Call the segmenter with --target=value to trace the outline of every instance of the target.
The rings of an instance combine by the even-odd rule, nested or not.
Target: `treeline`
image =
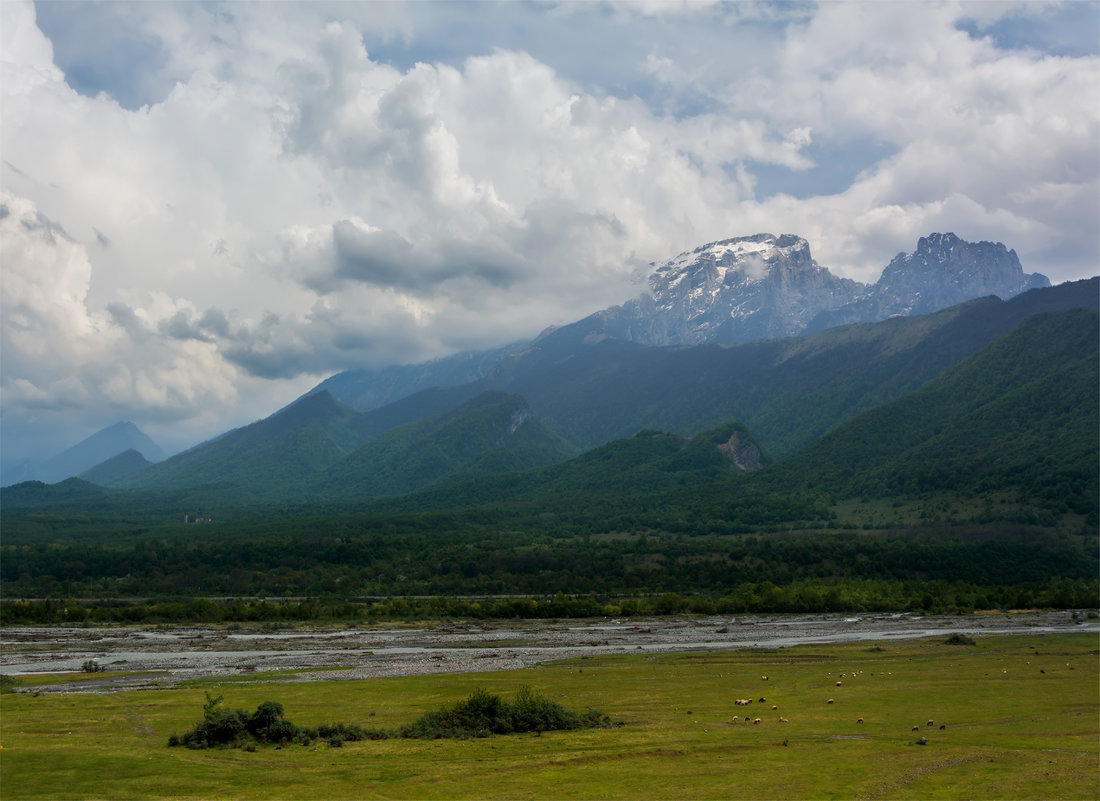
[[[906,582],[873,580],[802,580],[783,586],[768,582],[742,584],[714,594],[668,592],[646,596],[585,595],[573,596],[562,593],[539,597],[402,597],[367,599],[218,599],[202,598],[143,602],[69,599],[7,600],[0,602],[0,625],[214,624],[347,623],[402,620],[497,619],[622,618],[688,614],[920,612],[934,614],[956,614],[982,610],[1027,608],[1100,609],[1100,581],[1060,579],[1045,584],[983,586],[961,581]]]
[[[275,537],[246,536],[141,540],[129,546],[75,542],[0,546],[0,588],[5,598],[92,597],[309,596],[313,597],[398,596],[527,595],[614,593],[626,596],[669,592],[720,595],[730,587],[767,582],[782,587],[808,580],[877,580],[896,582],[960,581],[979,586],[1023,586],[1063,579],[1088,580],[1096,578],[1097,542],[1096,536],[1061,534],[1023,526],[980,526],[917,530],[896,534],[816,531],[781,535],[691,536],[642,531],[560,537],[549,531],[513,530],[487,524],[460,531],[412,526],[361,528],[354,520],[334,519],[301,526],[301,530],[327,532]]]

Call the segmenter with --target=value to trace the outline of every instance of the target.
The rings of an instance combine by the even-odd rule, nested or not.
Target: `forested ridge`
[[[184,491],[110,490],[75,480],[52,486],[29,484],[4,489],[0,571],[3,622],[302,619],[447,616],[549,616],[715,611],[959,610],[1036,605],[1095,608],[1097,599],[1100,396],[1098,315],[1087,309],[1033,315],[1012,331],[913,392],[857,415],[802,449],[749,474],[738,470],[721,444],[754,441],[750,428],[735,421],[690,437],[647,429],[561,462],[516,472],[474,470],[400,497],[356,501],[338,497],[318,503],[205,504],[201,486]],[[470,407],[484,441],[493,442],[496,406],[518,419],[527,413],[521,398],[497,395]],[[406,430],[382,440],[374,453],[414,457],[416,436]],[[462,430],[438,425],[443,449],[464,459]],[[560,447],[558,435],[538,427],[518,447]]]

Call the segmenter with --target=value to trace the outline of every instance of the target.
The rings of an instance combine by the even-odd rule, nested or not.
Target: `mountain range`
[[[100,483],[115,490],[168,493],[196,508],[358,502],[402,496],[432,487],[476,486],[475,497],[493,497],[500,489],[487,476],[514,483],[513,476],[584,458],[581,454],[632,440],[640,429],[657,432],[673,443],[709,432],[707,471],[722,465],[738,473],[776,462],[764,475],[781,475],[803,452],[894,402],[918,404],[929,383],[996,347],[1047,355],[1026,360],[1017,356],[1017,368],[989,377],[971,393],[951,392],[951,410],[942,399],[928,405],[927,414],[941,422],[929,429],[938,435],[947,416],[969,409],[968,425],[976,430],[989,396],[1007,397],[1031,380],[1051,398],[1069,384],[1064,375],[1056,388],[1045,371],[1073,346],[1075,376],[1086,375],[1079,351],[1090,341],[1079,333],[1095,323],[1100,304],[1100,278],[1027,292],[1006,302],[989,296],[930,314],[850,325],[804,336],[744,344],[654,347],[610,339],[577,340],[578,329],[562,328],[496,367],[487,378],[449,389],[426,390],[383,408],[360,413],[323,391],[309,395],[269,417],[139,471],[101,476]],[[1039,397],[1028,411],[1033,419],[997,429],[1005,441],[1034,441],[1030,431],[1048,414]],[[1073,338],[1029,325],[1048,314],[1060,320],[1080,319]],[[1096,416],[1086,397],[1060,425],[1088,425]],[[910,440],[884,433],[884,447],[917,447],[932,435],[926,432]],[[620,467],[611,475],[584,478],[589,487],[636,472]],[[4,506],[19,505],[19,494],[7,489]],[[848,469],[867,479],[868,471],[852,460]],[[450,504],[470,502],[447,492]],[[684,464],[685,455],[668,454],[674,463]],[[1046,452],[1054,438],[1029,453]],[[648,485],[639,479],[632,493]]]
[[[649,294],[541,335],[535,341],[408,366],[337,374],[270,418],[228,433],[169,459],[132,424],[117,424],[20,476],[56,481],[72,474],[106,487],[204,489],[216,497],[234,493],[258,501],[279,492],[297,497],[372,497],[399,494],[448,478],[538,467],[649,427],[687,436],[734,419],[743,421],[767,453],[778,458],[803,446],[855,414],[905,394],[1008,331],[1040,305],[1045,309],[1089,302],[1087,288],[1054,288],[1035,302],[1000,301],[1050,284],[1044,276],[1024,273],[1014,252],[997,243],[967,243],[948,233],[921,238],[914,253],[897,255],[872,288],[834,275],[814,261],[804,238],[760,234],[715,242],[678,256],[653,271]],[[830,321],[883,320],[883,324],[820,329]]]
[[[324,381],[310,392],[326,391],[361,412],[380,407],[427,388],[456,386],[487,377],[499,365],[552,337],[580,344],[605,339],[655,346],[713,344],[739,344],[816,332],[845,323],[882,321],[891,317],[929,313],[980,297],[993,296],[1006,300],[1030,289],[1050,286],[1045,275],[1025,273],[1015,253],[999,243],[969,243],[948,232],[921,238],[914,253],[898,253],[872,287],[836,276],[813,260],[808,242],[799,236],[763,234],[720,240],[681,254],[653,270],[646,294],[559,328],[550,328],[532,342],[520,342],[488,351],[471,351],[421,364],[342,372]]]

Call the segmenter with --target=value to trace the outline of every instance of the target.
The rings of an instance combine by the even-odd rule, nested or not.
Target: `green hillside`
[[[102,485],[107,485],[148,468],[153,464],[135,449],[129,449],[81,473],[78,477],[93,484]]]
[[[1079,309],[1035,316],[927,386],[899,400],[862,414],[786,460],[760,481],[770,487],[825,492],[835,497],[920,495],[941,492],[981,494],[1007,492],[1054,509],[1095,514],[1100,474],[1097,457],[1100,444],[1100,365],[1098,316],[1094,311]]]
[[[490,391],[440,416],[394,428],[370,442],[324,472],[303,491],[308,498],[346,500],[402,495],[450,477],[456,479],[529,469],[560,461],[578,450],[533,417],[523,398]]]
[[[210,494],[210,500],[236,497],[240,503],[267,497],[302,481],[347,456],[366,440],[368,431],[361,414],[337,402],[326,392],[307,397],[271,417],[236,430],[139,472],[119,478],[110,485],[121,488],[150,488],[169,489],[206,488]]]

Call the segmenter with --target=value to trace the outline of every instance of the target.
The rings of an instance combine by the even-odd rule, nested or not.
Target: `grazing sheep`
[[[827,701],[827,704],[832,704],[834,703],[834,699],[833,698],[829,698]]]
[[[932,726],[934,725],[934,721],[932,720],[928,720],[926,725],[928,726]]]
[[[790,722],[784,717],[780,716],[779,718],[779,722],[782,723],[786,723]]]
[[[778,709],[778,707],[777,705],[773,705],[772,708],[773,711]]]
[[[939,730],[944,730],[946,729],[946,725],[945,724],[941,724],[939,727]]]
[[[766,676],[761,676],[761,680],[764,681],[768,681],[768,676],[764,675]]]
[[[912,731],[919,731],[921,727],[917,726],[913,726],[912,729]]]
[[[753,721],[754,724],[760,724],[761,722],[761,718],[755,718]]]
[[[841,681],[837,681],[835,685],[839,687],[842,686],[842,682]]]
[[[759,700],[759,703],[765,703],[766,701],[767,700],[763,697],[762,696]]]
[[[739,718],[739,716],[735,715],[732,720],[734,721],[732,722],[737,722]]]
[[[859,717],[856,722],[858,723],[856,724],[862,724],[864,723],[864,719],[863,717]]]

